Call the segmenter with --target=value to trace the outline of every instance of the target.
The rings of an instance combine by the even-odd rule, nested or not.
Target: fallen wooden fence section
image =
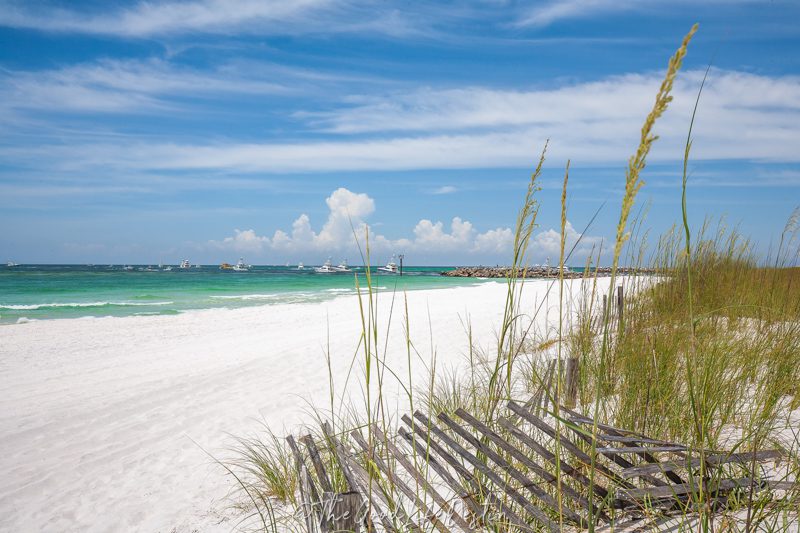
[[[782,458],[778,449],[732,454],[704,452],[604,424],[564,407],[551,405],[545,412],[540,395],[523,404],[509,400],[506,413],[490,423],[482,422],[463,409],[431,419],[419,411],[402,417],[402,426],[393,434],[375,425],[336,435],[328,424],[323,424],[323,438],[316,441],[310,434],[297,439],[286,437],[294,457],[305,526],[310,533],[341,531],[437,531],[441,533],[479,531],[539,531],[584,530],[592,524],[599,530],[632,531],[678,514],[692,513],[700,493],[706,504],[724,503],[731,493],[797,489],[795,484],[774,481],[763,475],[761,465]]]

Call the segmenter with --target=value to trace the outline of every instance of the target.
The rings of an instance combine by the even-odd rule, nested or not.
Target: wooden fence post
[[[565,381],[566,397],[566,402],[567,407],[571,408],[575,407],[577,400],[578,389],[580,373],[579,366],[579,358],[575,357],[569,357],[567,361]]]
[[[326,509],[330,509],[328,519],[328,523],[329,531],[336,532],[347,532],[360,533],[360,527],[359,521],[362,510],[362,499],[359,492],[352,491],[350,492],[331,494],[327,493],[326,496],[331,496],[332,500],[330,507],[325,506]]]

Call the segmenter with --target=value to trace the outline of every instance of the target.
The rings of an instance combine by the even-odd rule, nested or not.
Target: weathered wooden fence
[[[315,441],[309,434],[299,439],[287,438],[295,459],[306,526],[310,532],[377,530],[390,531],[538,531],[583,530],[593,523],[597,529],[631,530],[674,515],[692,513],[702,493],[709,508],[722,507],[729,496],[789,489],[791,483],[771,481],[760,465],[781,458],[780,450],[733,453],[701,451],[600,423],[565,407],[551,404],[543,393],[523,404],[510,400],[490,427],[461,408],[451,415],[440,413],[435,420],[418,411],[402,417],[402,426],[391,436],[375,425],[336,435],[328,424],[323,424],[323,439]],[[331,465],[344,480],[336,491]]]

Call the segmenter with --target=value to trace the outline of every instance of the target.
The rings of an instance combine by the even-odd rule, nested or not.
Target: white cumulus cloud
[[[566,242],[566,254],[575,246],[572,258],[585,258],[588,254],[597,253],[598,249],[605,239],[601,237],[585,235],[575,230],[571,222],[567,221],[565,226]],[[534,236],[529,246],[530,252],[535,256],[554,259],[558,257],[560,253],[560,245],[561,236],[560,231],[553,229],[550,229],[540,232]]]
[[[217,248],[233,250],[239,252],[257,253],[263,251],[269,244],[269,238],[258,236],[253,229],[245,230],[234,229],[234,236],[227,237],[220,241],[209,241],[210,246]]]
[[[363,245],[368,231],[372,257],[380,257],[395,253],[413,254],[417,258],[440,258],[453,261],[486,260],[501,262],[510,260],[514,235],[511,227],[500,227],[480,232],[471,221],[454,216],[447,227],[444,222],[427,219],[419,220],[412,230],[410,236],[392,239],[374,231],[367,222],[367,218],[375,212],[375,201],[366,194],[353,192],[345,188],[338,188],[325,200],[329,210],[328,217],[319,231],[315,231],[308,215],[302,214],[294,221],[290,231],[276,229],[271,237],[257,234],[254,230],[235,230],[234,234],[219,241],[209,241],[208,247],[258,255],[264,254],[274,259],[278,256],[282,259],[308,253],[316,259],[335,254],[353,257],[357,255],[357,240]],[[543,260],[547,257],[559,255],[560,233],[551,228],[535,235],[530,246],[531,257]],[[582,258],[593,252],[604,239],[580,234],[568,221],[566,228],[567,249],[578,243],[573,259]]]

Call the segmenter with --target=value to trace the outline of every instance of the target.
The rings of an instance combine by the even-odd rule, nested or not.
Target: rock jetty
[[[476,267],[459,267],[452,270],[440,272],[443,276],[454,277],[499,278],[507,278],[511,275],[512,267],[500,267],[502,266],[490,267],[478,266]],[[536,266],[529,267],[523,272],[519,272],[518,277],[535,278],[559,278],[559,267]],[[598,275],[602,277],[611,275],[611,267],[601,267],[585,272],[576,272],[565,268],[564,278],[569,279],[580,278],[585,275],[590,276]],[[622,267],[617,268],[617,275],[651,274],[655,273],[654,269]]]

